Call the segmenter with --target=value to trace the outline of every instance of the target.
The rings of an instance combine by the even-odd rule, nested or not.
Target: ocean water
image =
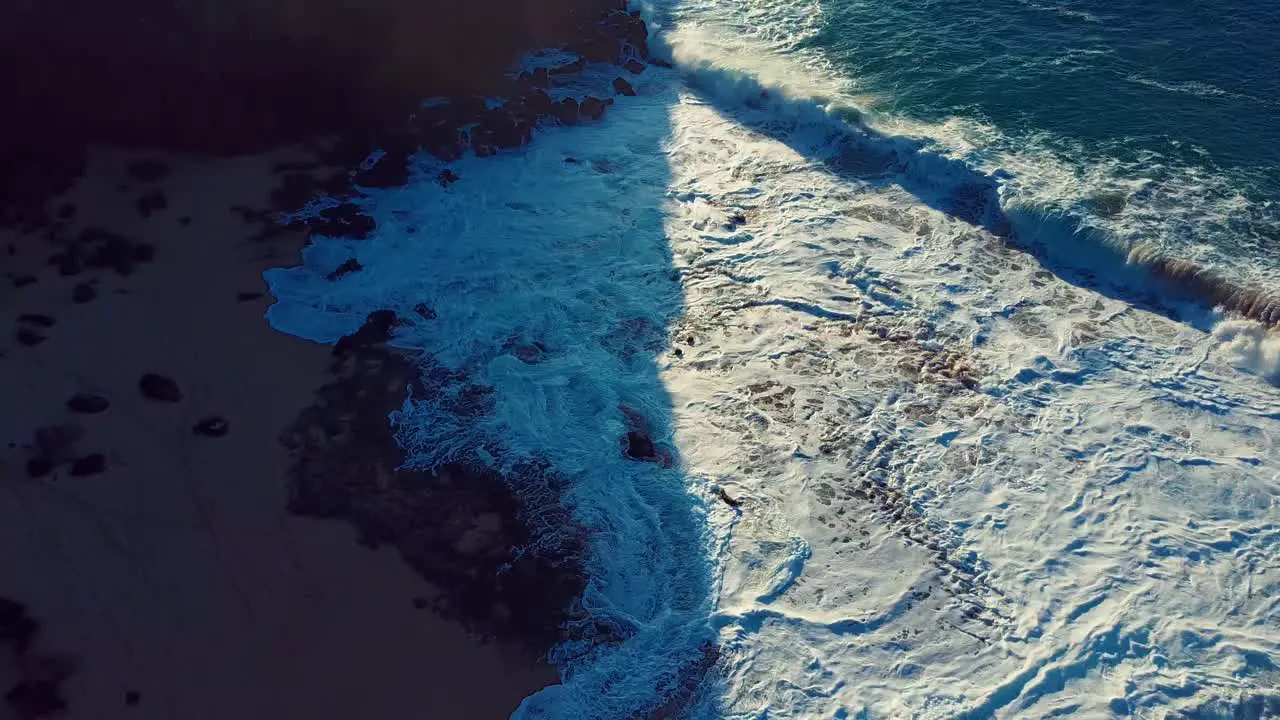
[[[1265,297],[1275,285],[1277,169],[1277,8],[1259,4],[1114,8],[1100,3],[697,0],[645,5],[655,52],[674,67],[649,67],[598,124],[542,128],[528,148],[451,164],[461,180],[441,188],[434,159],[419,156],[413,182],[364,197],[379,226],[370,240],[322,239],[308,248],[299,267],[268,272],[276,329],[327,342],[357,328],[370,310],[431,305],[437,317],[399,327],[395,341],[494,389],[492,407],[479,417],[411,397],[391,419],[415,466],[471,461],[509,469],[537,460],[566,483],[565,504],[588,530],[586,621],[553,656],[564,682],[528,697],[515,718],[1041,718],[1045,717],[1260,718],[1280,713],[1280,344]],[[1192,280],[1211,267],[1218,285],[1262,289],[1224,311]],[[637,426],[656,439],[665,463],[627,460],[620,439]],[[617,68],[593,67],[552,94],[604,93]],[[353,255],[365,269],[330,282],[325,275]]]

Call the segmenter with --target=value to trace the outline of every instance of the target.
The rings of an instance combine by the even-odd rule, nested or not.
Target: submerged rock
[[[612,85],[616,92],[625,96],[636,96],[636,93],[634,89],[628,81],[621,77],[618,77],[613,80]]]
[[[562,124],[569,125],[576,124],[578,120],[580,109],[578,101],[572,98],[565,98],[555,105],[553,109],[553,114]]]
[[[625,440],[625,453],[628,458],[635,460],[653,462],[661,459],[651,438],[645,432],[634,430],[627,433]]]
[[[329,281],[334,281],[348,274],[362,270],[363,266],[356,258],[349,258],[326,276]]]
[[[592,120],[596,120],[603,116],[607,105],[604,100],[591,96],[584,98],[580,106],[580,114],[585,117]]]

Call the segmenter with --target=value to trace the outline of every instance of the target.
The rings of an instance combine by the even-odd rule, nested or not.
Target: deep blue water
[[[1182,247],[1213,247],[1212,259],[1268,264],[1280,241],[1280,7],[1274,0],[1111,2],[1099,0],[823,0],[823,29],[805,44],[825,55],[877,100],[874,110],[931,122],[957,117],[972,118],[996,129],[1002,151],[1017,152],[1031,146],[1078,170],[1084,196],[1077,204],[1102,216],[1125,214],[1123,232]],[[1089,197],[1084,179],[1100,169],[1130,189],[1123,193]]]

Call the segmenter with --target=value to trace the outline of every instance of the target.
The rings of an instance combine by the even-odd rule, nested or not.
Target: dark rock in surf
[[[554,103],[550,96],[543,90],[534,90],[523,95],[522,98],[523,104],[534,118],[552,115],[553,111]]]
[[[320,219],[309,221],[308,226],[311,231],[318,234],[334,237],[349,237],[357,239],[366,239],[376,227],[376,221],[368,215],[361,212],[357,205],[347,202],[334,207],[327,208],[319,212]]]
[[[13,276],[12,283],[13,287],[16,289],[22,288],[35,283],[38,279],[34,276],[28,275]]]
[[[640,74],[647,68],[644,64],[634,59],[630,59],[622,65],[625,69],[633,74]]]
[[[660,460],[656,447],[652,440],[646,433],[636,430],[632,430],[627,433],[625,440],[625,453],[627,457],[633,460],[652,462]]]
[[[727,505],[732,508],[739,508],[743,502],[731,496],[722,488],[720,488],[717,494],[718,498]]]
[[[435,311],[424,303],[418,303],[414,309],[417,314],[424,319],[427,320],[435,319],[437,315]]]
[[[263,293],[259,292],[238,292],[236,298],[238,302],[246,302],[255,300],[263,297]]]
[[[75,413],[84,414],[97,414],[103,412],[109,408],[110,403],[106,397],[91,393],[81,392],[75,394],[67,400],[66,405],[69,410]]]
[[[621,77],[618,77],[613,80],[612,85],[616,92],[625,96],[636,96],[636,93],[634,89],[628,81]]]
[[[440,172],[437,179],[441,186],[446,187],[456,182],[460,179],[459,176],[450,169],[446,168]]]
[[[580,114],[585,117],[591,120],[597,120],[604,115],[607,103],[593,96],[588,96],[581,101],[580,110]]]
[[[577,124],[580,111],[580,107],[578,101],[572,98],[565,98],[561,102],[556,104],[553,109],[553,114],[562,124],[569,125]]]
[[[333,271],[326,276],[329,281],[334,281],[346,275],[363,269],[362,264],[354,258],[350,258],[341,264]]]
[[[388,151],[370,168],[360,170],[355,173],[352,179],[355,184],[364,187],[384,188],[404,185],[408,180],[407,155],[401,152],[394,152]]]
[[[512,149],[528,143],[531,138],[531,126],[528,120],[522,117],[509,105],[503,107],[491,109],[485,112],[479,124],[472,133],[473,144],[474,148],[505,149]]]
[[[183,399],[183,395],[177,383],[171,378],[155,373],[146,373],[140,378],[138,386],[143,396],[149,399],[160,402],[176,403]]]
[[[332,354],[336,357],[342,357],[353,351],[373,345],[384,343],[392,337],[392,331],[397,323],[397,318],[393,310],[383,309],[372,312],[368,315],[364,323],[356,332],[341,338],[333,347]]]
[[[526,71],[521,73],[518,78],[519,84],[525,87],[534,88],[549,88],[551,83],[550,80],[550,74],[547,68],[540,67],[530,72]]]

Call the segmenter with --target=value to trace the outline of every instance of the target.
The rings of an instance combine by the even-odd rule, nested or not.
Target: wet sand
[[[75,668],[61,686],[68,718],[237,718],[500,718],[557,675],[522,649],[478,641],[425,606],[431,588],[391,549],[372,550],[357,543],[351,525],[294,516],[287,511],[290,459],[279,438],[324,382],[332,349],[274,332],[262,318],[270,299],[260,275],[268,267],[295,264],[304,235],[285,233],[265,241],[232,207],[264,207],[277,179],[269,170],[275,162],[308,159],[299,151],[220,160],[166,159],[169,175],[140,182],[124,169],[140,154],[93,150],[85,177],[48,208],[75,207],[61,234],[72,235],[94,226],[130,239],[121,247],[99,237],[84,257],[47,262],[56,249],[42,234],[0,230],[0,398],[0,596],[21,602],[41,627],[22,673],[14,663],[0,662],[0,691],[7,692],[41,658],[63,652]],[[148,382],[149,398],[139,383],[148,372],[174,382]],[[0,703],[0,718],[17,717],[13,703]]]

